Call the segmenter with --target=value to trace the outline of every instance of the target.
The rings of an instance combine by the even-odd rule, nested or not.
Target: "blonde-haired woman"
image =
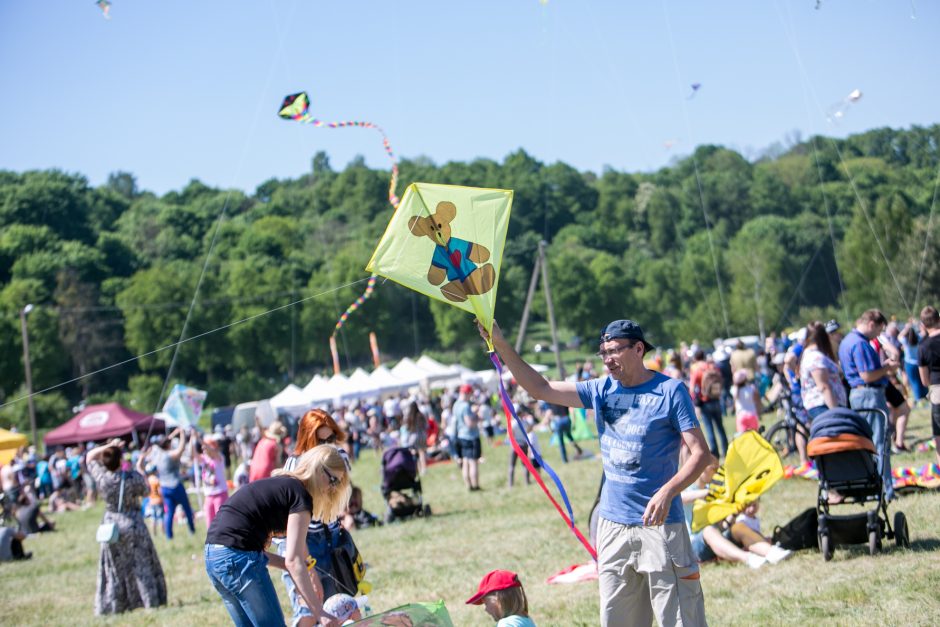
[[[266,568],[267,564],[288,571],[301,597],[316,619],[327,619],[328,624],[337,624],[335,618],[324,613],[307,568],[306,530],[312,518],[329,522],[338,519],[346,508],[351,489],[346,463],[340,453],[332,446],[316,446],[299,457],[293,469],[276,471],[273,477],[252,482],[238,490],[220,509],[208,530],[205,549],[206,571],[236,626],[284,624],[283,614],[272,582]],[[264,550],[272,536],[286,533],[286,551],[282,557]]]
[[[334,546],[333,537],[340,538],[339,524],[313,516],[307,530],[305,539],[307,551],[316,561],[314,573],[320,583],[320,589],[325,599],[345,590],[338,589],[333,578],[332,550]],[[312,409],[303,416],[299,423],[296,441],[295,454],[287,460],[284,469],[289,470],[296,468],[300,456],[318,446],[325,445],[336,445],[344,442],[345,434],[329,414],[321,409]],[[285,572],[282,579],[291,602],[293,627],[313,627],[317,621],[309,606],[305,605],[292,578]],[[278,553],[284,556],[286,549],[286,542],[277,542]]]

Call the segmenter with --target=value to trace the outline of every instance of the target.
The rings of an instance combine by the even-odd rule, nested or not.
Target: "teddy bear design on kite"
[[[456,215],[457,209],[453,203],[445,201],[438,203],[434,214],[427,217],[415,216],[409,220],[409,228],[414,236],[427,236],[436,244],[427,277],[431,285],[440,285],[441,292],[450,301],[463,302],[471,295],[481,295],[492,289],[495,281],[495,270],[492,264],[486,263],[490,257],[490,251],[485,247],[475,243],[453,237],[450,223]]]

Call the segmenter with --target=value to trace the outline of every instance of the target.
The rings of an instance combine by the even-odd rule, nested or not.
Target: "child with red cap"
[[[484,576],[478,587],[478,591],[468,600],[466,604],[484,605],[485,609],[497,622],[497,627],[535,627],[535,623],[528,615],[528,608],[526,596],[517,574],[507,570],[494,570]]]

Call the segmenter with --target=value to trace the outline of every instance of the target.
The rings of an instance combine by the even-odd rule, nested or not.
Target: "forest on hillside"
[[[365,287],[365,265],[393,211],[387,201],[388,171],[369,169],[360,158],[335,171],[324,153],[317,153],[306,176],[264,182],[250,195],[235,189],[213,189],[197,181],[161,196],[139,189],[132,173],[116,172],[97,188],[80,174],[57,171],[0,172],[0,405],[0,425],[28,426],[25,394],[20,314],[29,303],[28,332],[34,391],[55,388],[35,397],[39,427],[61,423],[77,401],[134,400],[142,411],[153,410],[174,356],[172,345],[182,338],[171,379],[207,390],[211,406],[256,399],[330,369],[328,339],[339,316]],[[940,125],[902,130],[878,129],[841,140],[816,136],[750,161],[723,146],[707,145],[653,173],[580,172],[564,163],[543,164],[520,149],[499,162],[486,159],[437,165],[425,158],[401,161],[399,193],[413,181],[514,189],[515,193],[495,315],[508,335],[518,326],[539,242],[545,240],[555,313],[568,341],[577,336],[592,342],[602,323],[616,316],[639,320],[652,342],[665,347],[685,340],[767,333],[834,316],[848,323],[863,309],[876,306],[903,319],[940,297],[939,239],[931,236],[940,170]],[[449,352],[469,366],[485,366],[480,341],[466,313],[381,281],[373,297],[350,319],[338,338],[344,368],[370,362],[369,332],[374,330],[386,360],[428,351]],[[545,302],[536,297],[533,316],[545,318]]]

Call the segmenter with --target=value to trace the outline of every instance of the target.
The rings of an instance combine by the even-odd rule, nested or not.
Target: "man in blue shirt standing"
[[[605,626],[640,625],[647,627],[655,620],[661,625],[705,625],[704,602],[697,563],[692,552],[679,493],[698,477],[709,461],[709,451],[695,415],[689,391],[682,382],[645,368],[642,357],[655,347],[646,342],[641,327],[631,320],[616,320],[602,328],[598,353],[610,375],[585,381],[547,381],[520,358],[494,322],[491,340],[517,381],[533,398],[568,407],[584,407],[594,409],[606,481],[601,500],[597,542],[601,624]],[[691,450],[687,461],[679,468],[679,450],[683,444]]]
[[[899,363],[894,360],[887,360],[883,366],[877,352],[869,342],[879,336],[886,326],[887,320],[881,310],[871,309],[864,312],[856,322],[855,328],[846,335],[839,346],[839,359],[848,384],[851,389],[849,395],[849,406],[855,410],[871,408],[881,409],[889,416],[885,392],[889,376],[897,370]],[[874,440],[879,456],[882,460],[882,474],[885,484],[886,497],[890,500],[894,497],[893,480],[891,475],[890,452],[890,443],[886,444],[886,431],[889,427],[881,417],[871,412],[860,413],[872,426]]]

